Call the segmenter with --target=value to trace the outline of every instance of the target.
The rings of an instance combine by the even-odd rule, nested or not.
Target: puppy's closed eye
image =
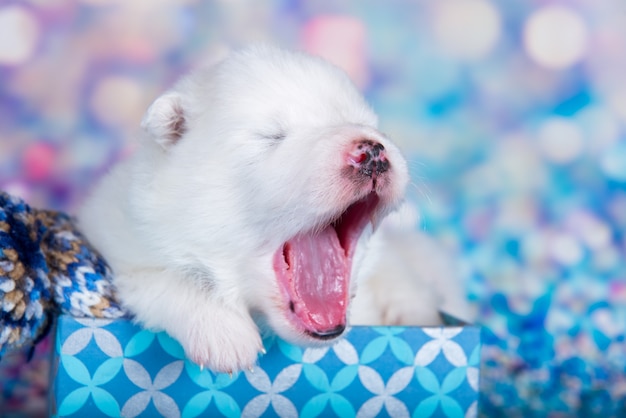
[[[275,143],[283,141],[286,138],[287,134],[285,130],[279,128],[279,129],[263,132],[259,132],[259,137],[265,140]]]
[[[286,137],[286,133],[283,131],[280,131],[272,133],[266,134],[261,135],[266,139],[267,139],[278,142],[284,140]]]
[[[270,123],[258,133],[259,137],[270,142],[275,143],[282,142],[286,138],[287,134],[287,129],[282,121],[278,118],[272,118]]]

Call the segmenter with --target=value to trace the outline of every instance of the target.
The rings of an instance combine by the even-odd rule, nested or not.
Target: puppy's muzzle
[[[350,162],[354,167],[358,168],[359,173],[371,178],[375,178],[385,172],[390,168],[390,165],[386,155],[385,149],[383,145],[375,141],[367,139],[356,142],[353,150],[350,154]]]

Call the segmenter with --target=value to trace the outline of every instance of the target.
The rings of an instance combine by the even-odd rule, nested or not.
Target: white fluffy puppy
[[[406,164],[396,146],[376,129],[377,119],[345,74],[319,58],[258,45],[233,54],[220,63],[191,74],[152,104],[143,121],[142,144],[133,156],[113,169],[82,207],[78,218],[87,237],[100,249],[114,270],[118,294],[125,307],[146,327],[165,330],[182,344],[190,360],[218,371],[229,372],[253,366],[263,348],[259,330],[268,326],[285,340],[309,346],[338,338],[344,331],[361,259],[366,259],[365,244],[370,223],[376,223],[401,202],[408,178]]]

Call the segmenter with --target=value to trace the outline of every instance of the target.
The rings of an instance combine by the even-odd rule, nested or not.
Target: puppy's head
[[[344,330],[358,262],[369,225],[375,224],[401,201],[408,178],[406,164],[395,145],[376,129],[377,119],[345,74],[321,59],[268,47],[254,47],[232,55],[216,66],[191,75],[154,103],[144,120],[146,143],[134,176],[133,210],[161,263],[194,272],[198,280],[215,289],[216,296],[227,303],[243,298],[252,311],[259,312],[279,336],[297,343],[312,344],[337,338]]]

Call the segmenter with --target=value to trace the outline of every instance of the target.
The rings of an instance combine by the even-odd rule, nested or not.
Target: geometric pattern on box
[[[330,348],[303,348],[291,345],[277,338],[264,340],[266,354],[261,356],[255,369],[234,374],[215,374],[187,360],[180,345],[165,333],[155,333],[141,328],[126,320],[80,319],[63,315],[58,318],[52,374],[51,410],[52,416],[127,417],[143,416],[190,417],[204,416],[355,417],[477,417],[480,350],[480,330],[476,327],[353,327],[346,337]]]

